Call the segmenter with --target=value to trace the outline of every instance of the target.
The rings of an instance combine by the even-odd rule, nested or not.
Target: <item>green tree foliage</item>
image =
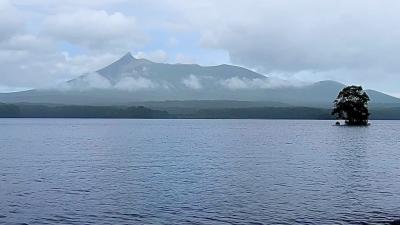
[[[368,119],[370,114],[368,111],[368,102],[370,99],[368,95],[364,92],[361,86],[348,86],[343,89],[338,95],[334,102],[334,108],[331,115],[336,115],[336,118],[345,120],[347,125],[368,125]]]

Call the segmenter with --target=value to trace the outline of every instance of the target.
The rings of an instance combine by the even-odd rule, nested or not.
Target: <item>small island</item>
[[[338,95],[334,102],[334,107],[331,115],[335,115],[337,120],[345,120],[346,125],[357,126],[365,126],[369,125],[368,120],[370,114],[368,110],[368,102],[370,99],[366,92],[362,88],[361,86],[357,86],[351,85],[353,86],[348,86],[344,88]],[[340,123],[338,122],[335,124],[340,125]]]

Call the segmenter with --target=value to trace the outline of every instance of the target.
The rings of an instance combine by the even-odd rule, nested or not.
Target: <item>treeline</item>
[[[43,105],[31,105],[23,104],[19,105],[5,104],[0,104],[0,118],[140,118],[153,119],[157,118],[162,119],[168,118],[185,119],[314,119],[323,120],[336,119],[330,115],[331,111],[330,109],[303,107],[259,107],[237,108],[212,108],[208,109],[184,108],[164,108],[157,108],[157,110],[141,106],[128,107],[106,106],[65,106]],[[389,120],[400,120],[400,108],[371,108],[371,115],[370,119]]]
[[[370,119],[381,120],[400,120],[400,107],[395,107],[397,108],[379,108],[371,109],[370,112],[371,114]]]
[[[256,108],[241,108],[219,109],[202,109],[193,115],[194,118],[217,119],[320,119],[318,120],[327,119],[334,119],[330,114],[330,110],[326,109],[313,108],[303,107],[258,107]]]
[[[304,107],[257,107],[255,108],[241,108],[219,109],[201,109],[187,117],[188,118],[220,119],[305,119],[328,120],[335,119],[335,117],[331,115],[331,109],[316,108]],[[370,119],[373,120],[400,120],[400,108],[373,108],[369,110],[371,114]]]
[[[20,108],[18,106],[6,104],[1,104],[0,102],[0,118],[11,118],[20,117]]]
[[[145,118],[149,119],[156,118],[169,118],[170,116],[168,112],[159,110],[153,110],[142,106],[134,107],[89,106],[55,106],[33,105],[10,105],[2,104],[0,107],[0,117],[5,118]]]

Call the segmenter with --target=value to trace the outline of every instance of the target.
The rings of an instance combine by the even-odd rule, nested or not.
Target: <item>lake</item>
[[[0,223],[17,224],[383,224],[400,217],[400,121],[371,121],[372,125],[368,127],[332,126],[333,121],[263,120],[139,120],[85,119],[0,119]]]

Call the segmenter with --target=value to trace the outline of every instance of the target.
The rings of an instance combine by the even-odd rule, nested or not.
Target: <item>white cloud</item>
[[[167,61],[168,60],[168,56],[166,52],[163,50],[157,50],[153,51],[145,52],[140,51],[135,54],[134,57],[137,58],[142,59],[146,59],[150,60],[154,62],[163,63]]]
[[[268,78],[262,79],[258,78],[252,79],[236,77],[233,77],[228,79],[222,80],[219,82],[222,86],[232,90],[245,89],[262,89],[275,88],[293,86],[300,86],[308,84],[305,82],[301,82],[294,80],[290,81],[277,78]]]
[[[103,50],[112,51],[113,48],[118,51],[125,51],[132,48],[140,46],[146,41],[146,37],[140,30],[134,17],[125,15],[119,12],[109,13],[103,10],[80,9],[76,11],[57,14],[49,16],[45,19],[44,25],[45,33],[59,40],[63,40],[89,49],[93,51],[98,50]]]
[[[87,72],[94,71],[112,62],[120,57],[121,53],[134,46],[140,45],[143,36],[140,32],[134,18],[118,13],[107,13],[101,10],[77,10],[71,14],[56,11],[52,16],[44,14],[38,17],[27,8],[20,10],[12,4],[32,4],[28,1],[22,3],[18,1],[8,1],[0,0],[0,65],[0,85],[5,86],[4,90],[50,87]],[[83,47],[90,48],[88,51],[72,54],[60,49],[60,44],[64,41],[69,41],[79,48]],[[46,21],[41,23],[41,18]]]
[[[243,80],[243,79],[236,77],[232,77],[234,78],[225,79],[227,80],[222,80],[220,81],[221,85],[230,89],[245,89],[249,88],[249,82],[247,80]]]
[[[183,0],[170,0],[171,3],[183,18],[175,21],[181,21],[194,32],[199,32],[202,37],[202,45],[208,48],[221,49],[228,51],[232,62],[267,73],[281,73],[294,74],[304,71],[311,71],[309,79],[316,80],[325,79],[327,74],[340,81],[351,80],[352,83],[357,83],[378,87],[374,80],[380,77],[388,77],[383,89],[398,89],[393,83],[400,83],[398,58],[400,33],[397,22],[400,18],[400,2],[395,0],[380,1],[372,0],[331,0],[325,1],[303,0],[296,1],[288,0],[238,0],[233,2],[229,0],[206,0],[187,3]],[[350,71],[346,75],[334,72],[343,70]],[[379,70],[379,74],[371,75]]]
[[[122,90],[134,91],[137,90],[149,89],[158,87],[158,85],[149,79],[141,77],[135,77],[137,78],[131,77],[123,77],[114,87],[114,88]]]
[[[202,85],[199,79],[195,75],[191,74],[190,76],[182,80],[182,82],[186,87],[197,90],[202,88]]]
[[[107,89],[111,87],[111,85],[109,81],[105,78],[97,73],[91,73],[83,79],[83,82],[87,83],[87,87],[90,88],[103,89]]]
[[[112,87],[110,82],[104,77],[99,74],[94,72],[95,73],[86,74],[86,75],[74,80],[73,82],[66,84],[65,83],[61,84],[58,88],[64,88],[68,90],[70,89],[77,90],[101,89],[109,89]]]
[[[4,93],[17,92],[22,91],[29,90],[29,88],[19,87],[20,88],[12,87],[4,86],[0,85],[0,93]]]
[[[41,87],[59,82],[106,65],[127,51],[138,52],[137,56],[160,62],[202,63],[227,61],[286,79],[297,79],[309,81],[332,79],[348,83],[361,84],[367,87],[394,93],[399,93],[400,67],[398,59],[400,32],[398,28],[400,2],[396,0],[377,1],[373,0],[328,0],[324,1],[306,0],[217,0],[189,1],[184,0],[146,1],[106,0],[73,0],[64,2],[49,0],[0,0],[0,84],[7,87]],[[235,85],[241,87],[241,81],[232,81]],[[147,51],[158,47],[163,50]],[[62,43],[71,45],[66,47]]]
[[[17,34],[4,41],[0,42],[0,46],[4,52],[4,50],[25,51],[34,51],[38,53],[43,52],[45,52],[54,51],[55,45],[55,44],[51,39],[44,37],[40,37],[30,34]]]
[[[0,41],[11,37],[15,34],[21,31],[21,27],[23,26],[23,21],[20,14],[17,10],[9,1],[5,0],[1,0],[0,3]]]
[[[387,93],[398,98],[400,98],[400,93]]]
[[[234,62],[252,67],[262,67],[267,71],[279,71],[322,70],[344,68],[355,68],[386,65],[398,67],[394,61],[387,61],[387,57],[395,57],[393,48],[398,49],[397,40],[400,35],[395,20],[400,4],[396,1],[386,1],[386,5],[373,0],[361,1],[318,1],[302,0],[293,2],[288,0],[259,0],[230,2],[225,0],[212,1],[208,0],[188,5],[180,1],[175,1],[182,11],[193,28],[201,32],[203,45],[208,47],[226,49],[230,54],[231,58]],[[218,26],[213,25],[218,21]],[[229,3],[230,7],[226,7]]]
[[[47,89],[53,89],[55,88],[63,90],[72,90],[83,91],[95,89],[122,90],[127,91],[133,91],[151,89],[161,86],[154,82],[149,79],[142,77],[124,77],[114,85],[105,77],[95,72],[92,73],[86,74],[82,76],[67,83],[61,83],[54,87],[50,87]]]
[[[75,56],[71,55],[67,51],[62,53],[65,59],[66,60],[55,65],[60,69],[73,76],[76,76],[93,71],[95,71],[108,65],[115,61],[117,59],[121,57],[121,55],[117,54],[106,53],[96,54],[80,54]]]

